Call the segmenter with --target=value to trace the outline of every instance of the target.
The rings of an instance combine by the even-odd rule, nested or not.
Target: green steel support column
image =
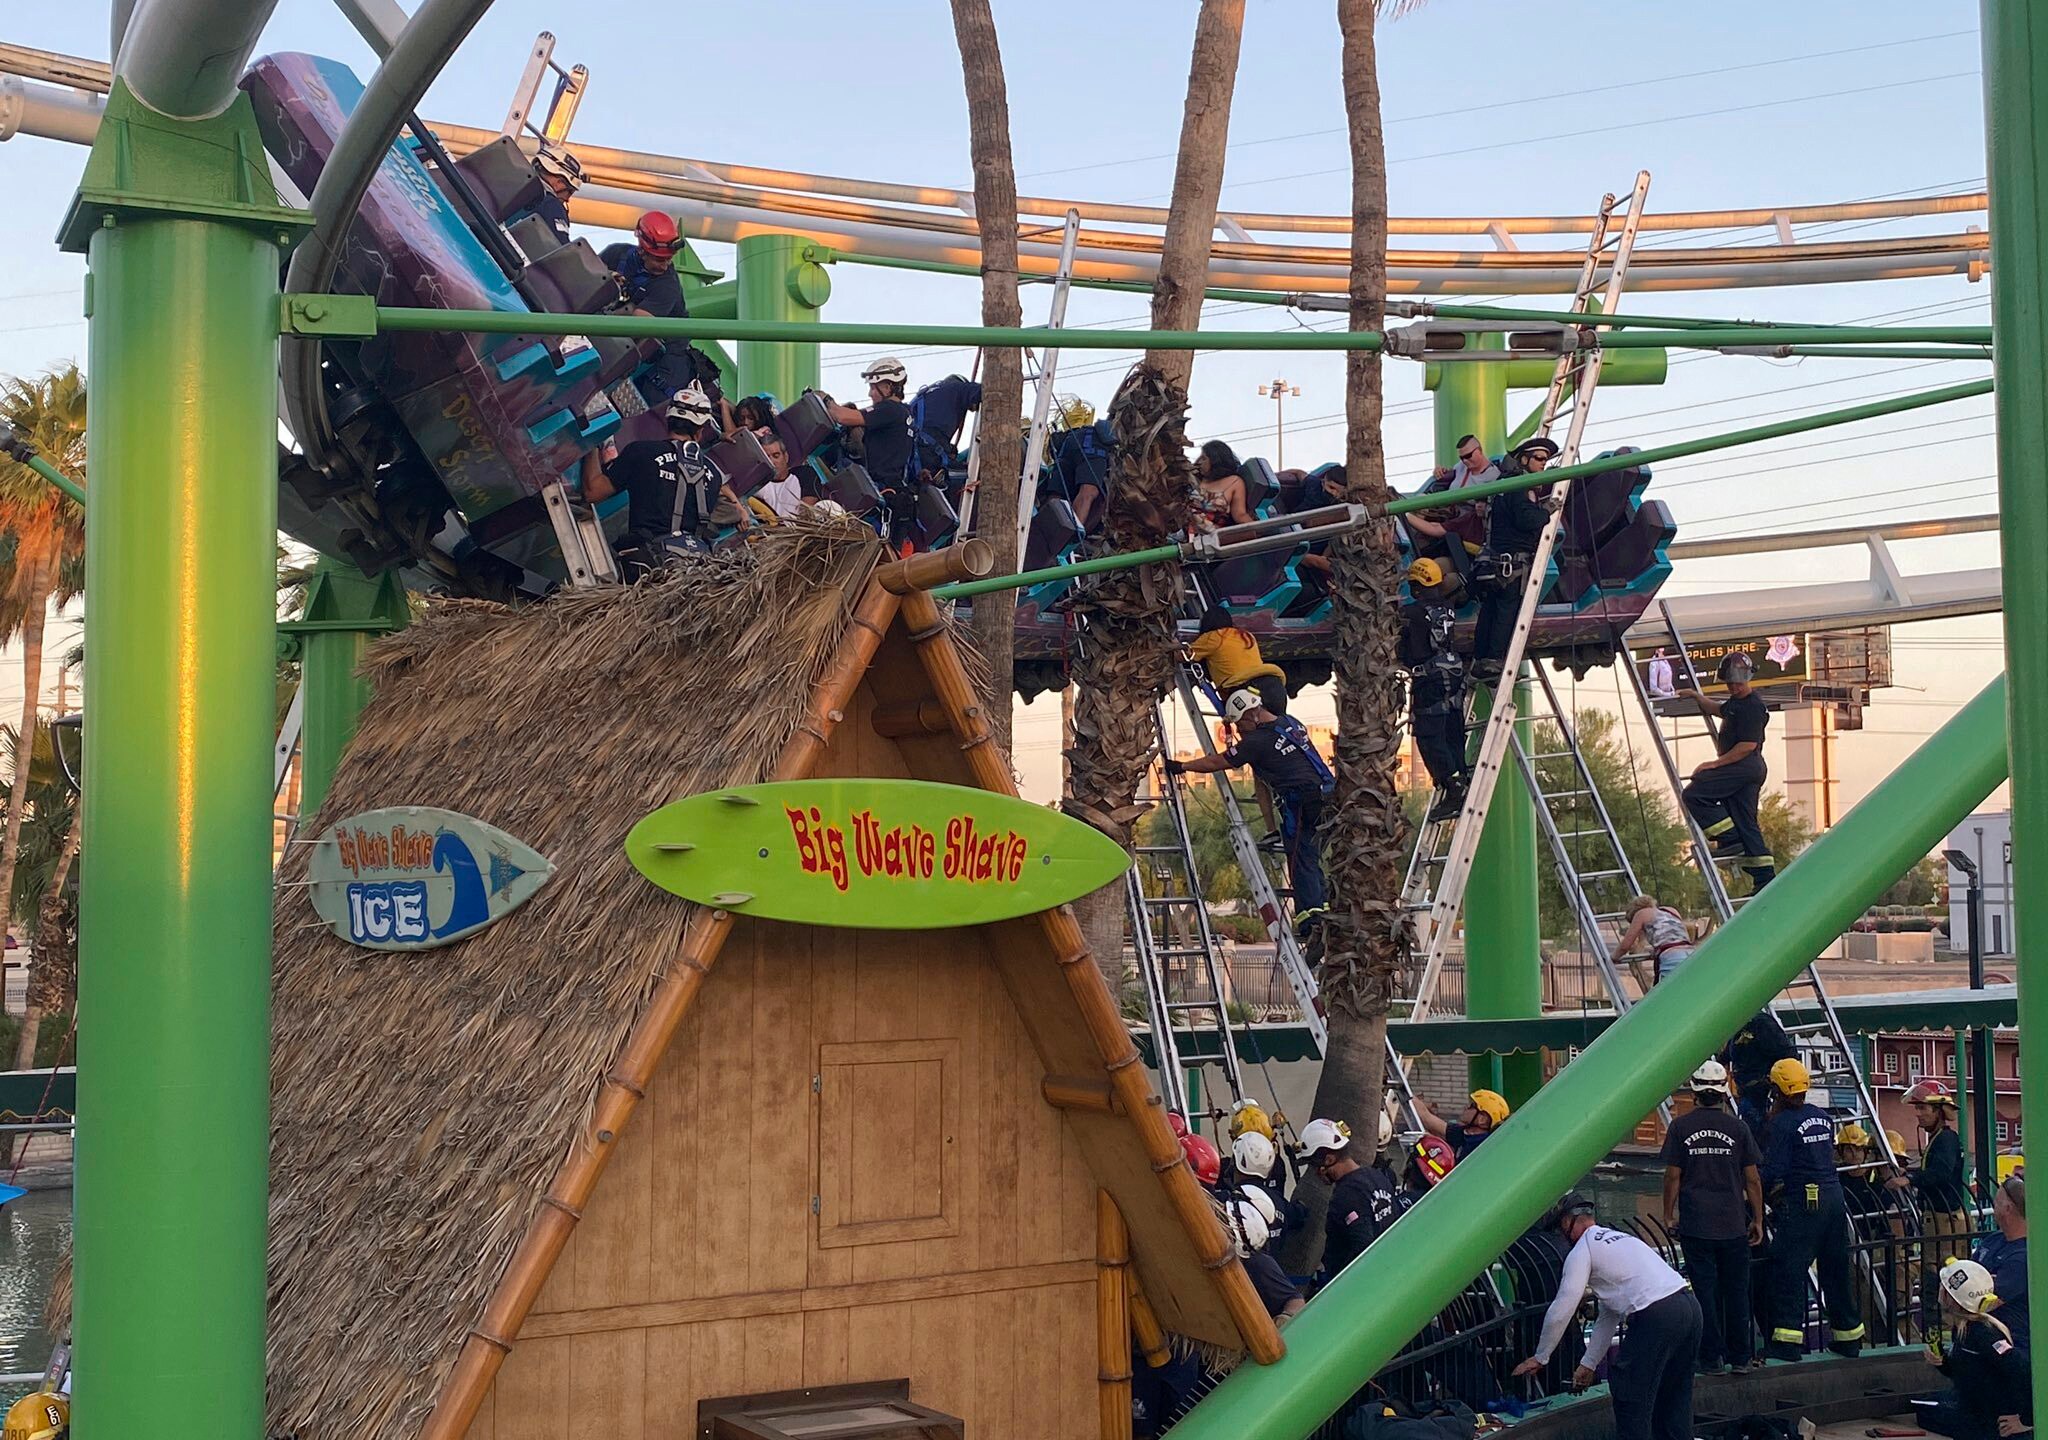
[[[81,1033],[75,1207],[76,1434],[98,1440],[163,1432],[258,1440],[263,1433],[271,934],[279,252],[301,218],[276,204],[246,96],[214,120],[177,122],[149,113],[117,82],[62,240],[89,253],[90,374],[87,683],[97,721],[85,733],[80,1006],[93,1022]]]
[[[1985,689],[1703,946],[1699,963],[1685,965],[1615,1023],[1512,1118],[1499,1135],[1475,1151],[1288,1325],[1286,1357],[1272,1366],[1244,1365],[1174,1428],[1175,1440],[1296,1440],[1311,1433],[1433,1318],[1483,1268],[1588,1172],[1707,1056],[1799,972],[1895,878],[1916,863],[2006,776],[2002,678]]]
[[[301,758],[300,814],[311,817],[322,805],[344,749],[352,738],[362,709],[370,700],[371,686],[358,672],[371,636],[402,628],[410,616],[404,591],[393,572],[371,580],[346,561],[323,558],[308,587],[302,620],[279,627],[301,636],[301,682],[304,700]]]
[[[825,269],[807,256],[813,242],[795,235],[768,234],[744,237],[737,246],[736,275],[738,287],[737,318],[741,320],[816,321],[830,294],[830,278]],[[820,383],[819,349],[815,342],[775,343],[742,340],[738,345],[739,387],[742,394],[768,392],[784,405],[794,401],[804,390]]]
[[[2048,895],[2048,628],[2041,623],[2048,606],[2048,496],[2039,484],[2039,458],[2048,442],[2048,410],[2042,399],[2048,376],[2048,144],[2048,13],[2026,0],[1983,0],[1981,18],[1992,245],[1998,257],[1998,277],[1992,293],[2005,626],[2012,766],[2013,875],[2016,894]],[[2021,1046],[2022,1120],[2048,1135],[2048,1042]],[[2048,977],[2024,965],[2017,968],[2019,1032],[2041,1042],[2048,1034]],[[2032,1360],[2036,1406],[2048,1401],[2048,1345],[2035,1347]],[[2029,1258],[2029,1286],[2048,1285],[2048,1245]]]
[[[1539,1015],[1543,1009],[1536,823],[1532,798],[1519,773],[1509,768],[1497,782],[1465,898],[1467,989],[1466,1014],[1473,1019],[1514,1018]],[[1496,1088],[1517,1109],[1542,1085],[1542,1054],[1520,1052],[1501,1056],[1475,1056],[1468,1062],[1472,1087]],[[1519,713],[1526,715],[1532,698],[1526,677],[1515,687]],[[1531,723],[1520,720],[1516,729],[1526,749],[1534,750]]]
[[[1518,775],[1505,772],[1497,783],[1465,895],[1466,1014],[1473,1018],[1510,1018],[1540,1014],[1541,982],[1536,870],[1536,829],[1531,797]],[[1437,462],[1454,466],[1458,439],[1474,434],[1491,455],[1505,450],[1509,365],[1478,362],[1437,366],[1434,413]],[[1517,1107],[1541,1084],[1541,1055],[1517,1054],[1498,1057],[1475,1054],[1468,1062],[1472,1088],[1498,1088]],[[1506,336],[1494,331],[1473,336],[1474,349],[1505,349]]]

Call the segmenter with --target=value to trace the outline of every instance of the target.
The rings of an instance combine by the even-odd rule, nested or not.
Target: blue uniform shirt
[[[2027,1278],[2027,1238],[2008,1239],[2001,1233],[1996,1233],[1979,1243],[1972,1258],[1992,1273],[1994,1292],[2001,1303],[1991,1313],[2011,1330],[2015,1340],[2024,1347],[2030,1345],[2030,1321]]]
[[[1835,1163],[1835,1122],[1827,1112],[1808,1103],[1773,1113],[1765,1127],[1760,1172],[1767,1195],[1781,1186],[1788,1190],[1812,1184],[1839,1189],[1840,1182]]]

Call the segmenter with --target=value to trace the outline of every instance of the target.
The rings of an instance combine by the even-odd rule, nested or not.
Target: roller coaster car
[[[618,430],[621,418],[602,390],[629,377],[652,353],[644,344],[440,333],[322,341],[323,396],[331,421],[340,443],[321,471],[300,460],[288,466],[280,519],[294,536],[373,570],[404,567],[409,582],[483,593],[542,593],[566,574],[540,495],[547,482],[575,474],[583,454]],[[414,144],[403,138],[388,150],[343,241],[335,287],[388,305],[507,311],[598,312],[619,304],[618,286],[585,241],[564,245],[530,211],[542,190],[517,146],[503,139],[456,163],[490,218],[507,223],[527,262],[513,275],[502,269]],[[268,152],[302,192],[310,194],[363,88],[348,67],[319,57],[284,53],[259,60],[244,78]]]
[[[1531,654],[1555,655],[1576,666],[1601,663],[1612,655],[1621,634],[1644,610],[1671,570],[1664,550],[1676,533],[1667,508],[1642,496],[1651,476],[1645,468],[1633,467],[1579,481],[1565,512],[1563,532],[1542,592],[1531,643]],[[1211,592],[1230,602],[1237,623],[1255,635],[1265,655],[1289,667],[1290,676],[1311,683],[1329,673],[1333,628],[1327,594],[1319,576],[1301,566],[1306,546],[1227,560],[1208,568]],[[1064,658],[1070,639],[1062,603],[1071,582],[1059,581],[1030,588],[1018,597],[1018,686],[1027,694],[1062,683]],[[1296,514],[1337,503],[1331,468],[1278,471],[1254,457],[1243,464],[1248,507],[1260,518]],[[1050,484],[1040,491],[1023,568],[1042,568],[1067,558],[1080,538],[1069,507]],[[1468,644],[1475,607],[1468,604],[1460,623]],[[1447,479],[1438,474],[1423,489],[1442,490]]]

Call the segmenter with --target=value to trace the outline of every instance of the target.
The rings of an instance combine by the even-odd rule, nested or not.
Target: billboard
[[[1686,660],[1700,681],[1699,690],[1708,695],[1726,693],[1727,686],[1716,678],[1718,669],[1726,655],[1738,651],[1747,652],[1756,666],[1752,684],[1761,689],[1792,685],[1811,679],[1809,637],[1803,633],[1747,636],[1686,644],[1683,658],[1675,646],[1631,647],[1631,657],[1653,699],[1670,699],[1675,691],[1690,687]]]

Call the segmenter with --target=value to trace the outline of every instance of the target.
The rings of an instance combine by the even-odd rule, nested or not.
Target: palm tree
[[[29,815],[20,837],[10,896],[12,914],[39,916],[31,944],[25,1013],[16,1042],[13,1069],[33,1066],[42,1021],[47,1015],[69,1009],[75,984],[75,945],[64,943],[75,930],[75,909],[66,889],[80,841],[82,813],[61,774],[51,728],[37,729],[31,749],[24,753],[14,732],[0,727],[0,749],[10,758],[15,778],[4,787],[8,798],[24,784],[29,793]]]
[[[1384,519],[1338,540],[1331,548],[1337,719],[1335,808],[1326,832],[1325,857],[1332,898],[1318,978],[1328,1018],[1328,1040],[1314,1105],[1315,1115],[1347,1118],[1357,1133],[1370,1135],[1384,1100],[1387,1013],[1404,951],[1399,901],[1410,835],[1395,782],[1405,703],[1397,659],[1399,562],[1392,522]],[[1349,330],[1380,330],[1385,310],[1387,219],[1385,151],[1375,53],[1375,0],[1338,0],[1343,80],[1353,169]],[[1377,510],[1389,500],[1382,426],[1382,362],[1378,352],[1350,351],[1346,361],[1346,500]],[[1303,1197],[1312,1221],[1287,1258],[1312,1264],[1321,1247],[1322,1206],[1315,1192]],[[1402,0],[1382,0],[1379,9],[1394,13],[1411,7]]]
[[[1071,669],[1077,688],[1065,809],[1130,848],[1133,824],[1147,809],[1134,798],[1156,747],[1155,715],[1173,676],[1178,573],[1167,566],[1107,572],[1078,596],[1072,609],[1086,621],[1086,640]],[[1154,330],[1186,330],[1199,321],[1215,224],[1243,25],[1244,0],[1203,0],[1196,27],[1175,176],[1153,296],[1151,323]],[[1152,350],[1123,382],[1108,409],[1113,436],[1112,481],[1103,523],[1107,549],[1125,551],[1160,545],[1186,530],[1192,488],[1185,425],[1193,352]],[[1113,985],[1121,967],[1124,891],[1122,881],[1087,896],[1075,907],[1096,958]]]
[[[24,753],[33,753],[41,686],[45,627],[52,602],[67,603],[83,589],[84,510],[25,465],[10,459],[0,459],[0,527],[10,552],[0,573],[0,636],[21,641],[24,691],[18,734],[25,738]],[[37,448],[44,460],[76,481],[85,478],[86,381],[74,363],[31,380],[12,377],[0,386],[0,417]],[[0,929],[13,915],[11,897],[24,817],[31,802],[29,785],[17,783],[10,790],[0,842],[0,894],[8,908],[0,917]]]
[[[1017,205],[1005,76],[989,0],[951,0],[968,106],[977,224],[980,232],[983,325],[1015,328],[1020,322]],[[1022,356],[1014,347],[983,350],[983,398],[974,443],[980,454],[975,531],[995,548],[996,573],[1016,572],[1019,487],[1007,477],[1020,473],[1024,448],[1017,421],[1022,409]],[[989,668],[985,707],[991,730],[1005,755],[1010,754],[1015,622],[1010,594],[985,596],[972,610],[970,631]]]

